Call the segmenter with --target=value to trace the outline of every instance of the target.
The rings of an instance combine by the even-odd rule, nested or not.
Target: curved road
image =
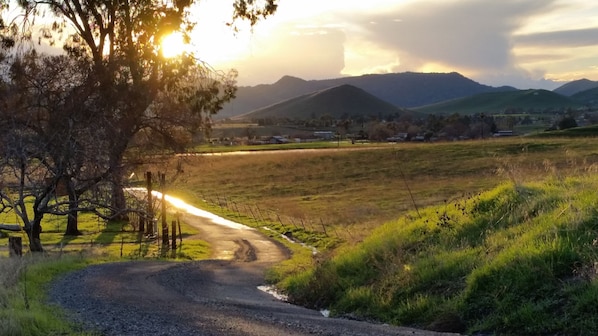
[[[215,220],[191,211],[183,219],[200,230],[202,238],[211,243],[214,253],[211,260],[179,263],[156,261],[136,261],[96,265],[67,275],[54,283],[50,290],[50,301],[60,305],[86,330],[93,330],[103,335],[263,335],[444,335],[438,333],[344,319],[326,318],[316,311],[283,302],[257,288],[264,283],[264,271],[272,265],[288,257],[288,250],[253,229],[223,220]]]

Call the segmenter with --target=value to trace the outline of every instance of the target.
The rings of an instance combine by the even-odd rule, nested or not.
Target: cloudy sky
[[[280,0],[278,13],[255,26],[252,31],[241,26],[240,32],[235,34],[224,23],[230,21],[232,7],[230,1],[214,0],[200,0],[197,10],[199,23],[193,40],[201,58],[220,69],[236,68],[239,72],[239,85],[253,85],[274,82],[285,74],[307,79],[321,79],[364,74],[413,71],[418,72],[458,72],[481,83],[497,86],[510,85],[520,88],[555,88],[564,82],[582,78],[598,80],[598,1],[578,0],[371,0],[364,1],[344,0]]]

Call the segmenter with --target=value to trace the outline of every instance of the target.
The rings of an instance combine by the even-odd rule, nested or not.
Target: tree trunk
[[[123,188],[124,188],[122,163],[122,159],[114,159],[111,163],[113,170],[111,178],[112,182],[111,201],[112,215],[114,219],[121,220],[127,220],[126,212],[125,211],[127,207],[126,204],[126,200]]]
[[[78,236],[82,235],[82,233],[78,228],[78,212],[76,211],[70,211],[68,215],[67,216],[67,225],[66,230],[64,235],[67,236]],[[69,207],[71,207],[70,204]]]
[[[29,229],[26,231],[28,236],[29,242],[29,247],[31,252],[43,252],[44,250],[41,241],[40,235],[42,230],[41,225],[41,218],[35,218],[30,224]]]
[[[70,180],[66,183],[69,200],[69,211],[67,217],[67,223],[66,230],[64,236],[78,236],[83,234],[78,230],[78,211],[76,210],[78,207],[78,196],[71,181]]]

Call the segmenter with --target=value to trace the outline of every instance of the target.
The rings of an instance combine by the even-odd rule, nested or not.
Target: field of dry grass
[[[213,203],[233,203],[239,211],[250,215],[252,207],[287,218],[294,223],[302,221],[323,224],[312,226],[319,229],[338,232],[343,240],[360,240],[374,228],[389,220],[397,218],[409,210],[436,204],[492,188],[506,180],[534,180],[555,172],[568,175],[594,170],[598,161],[598,149],[591,139],[542,139],[512,138],[470,142],[399,144],[382,147],[361,147],[357,150],[338,149],[257,153],[246,155],[220,155],[189,157],[175,159],[185,172],[172,187],[179,196],[198,204],[203,200]],[[169,171],[164,166],[153,169]]]

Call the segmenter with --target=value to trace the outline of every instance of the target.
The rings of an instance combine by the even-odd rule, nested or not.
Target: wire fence
[[[237,202],[233,198],[215,193],[208,195],[202,194],[201,197],[203,201],[210,205],[221,208],[223,212],[231,214],[237,218],[247,220],[246,224],[253,226],[265,226],[277,228],[284,233],[289,233],[299,231],[303,231],[307,233],[314,233],[321,236],[343,240],[352,239],[354,236],[349,227],[342,228],[327,221],[320,217],[297,217],[281,214],[278,210],[267,208],[258,204],[250,204],[243,202]]]
[[[142,213],[132,212],[128,214],[128,220],[110,224],[98,216],[95,225],[86,227],[85,236],[90,239],[83,242],[81,237],[72,237],[64,236],[58,240],[56,235],[64,234],[66,227],[66,222],[63,217],[55,216],[48,216],[44,221],[44,229],[41,235],[43,241],[53,241],[54,243],[44,244],[45,251],[53,253],[65,253],[75,250],[91,250],[108,247],[113,253],[117,249],[119,257],[126,258],[163,257],[169,245],[171,250],[181,249],[183,235],[178,218],[176,226],[168,225],[165,232],[159,222],[160,216],[154,218],[148,228],[149,222]],[[348,241],[353,240],[354,236],[349,227],[335,225],[320,217],[290,216],[282,214],[276,209],[268,208],[256,203],[252,204],[236,201],[232,197],[214,193],[200,195],[202,200],[209,206],[218,207],[234,220],[246,225],[256,227],[265,227],[298,241],[309,236],[312,242],[321,239],[341,241]],[[8,238],[0,236],[0,253],[8,251]],[[11,233],[10,236],[21,235],[24,243],[28,241],[24,231],[18,233]],[[177,233],[176,239],[172,240],[172,232]],[[50,235],[55,235],[52,239],[46,239]]]

